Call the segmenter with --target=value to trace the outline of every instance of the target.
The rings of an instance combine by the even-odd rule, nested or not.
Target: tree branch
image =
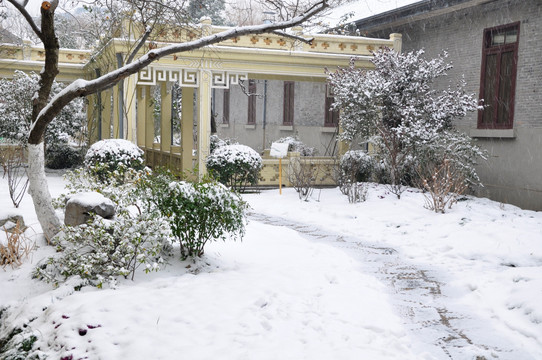
[[[136,55],[145,43],[146,41],[149,37],[152,31],[152,27],[148,26],[147,25],[145,32],[143,36],[126,61],[126,64],[130,64],[132,62]]]
[[[36,132],[44,131],[44,127],[51,122],[70,101],[77,97],[87,96],[92,94],[112,87],[120,81],[146,67],[153,62],[158,60],[163,57],[181,52],[189,51],[197,49],[222,42],[229,39],[250,34],[256,34],[269,33],[298,25],[325,9],[328,5],[326,0],[318,2],[319,6],[312,7],[310,11],[304,14],[288,20],[270,24],[255,25],[229,29],[216,34],[209,35],[193,41],[182,43],[174,44],[158,49],[152,50],[135,61],[120,68],[91,81],[80,79],[75,81],[58,94],[41,110],[31,128],[29,143],[31,138],[33,143],[37,140],[38,134],[32,134]]]
[[[313,38],[308,39],[298,35],[287,33],[283,31],[274,31],[271,33],[284,37],[289,38],[300,41],[307,44],[312,44]]]
[[[26,1],[23,5],[16,0],[6,0],[10,3],[21,13],[32,29],[40,39],[41,40],[43,41],[43,35],[39,28],[36,24],[33,19],[30,15],[25,8],[27,2]]]

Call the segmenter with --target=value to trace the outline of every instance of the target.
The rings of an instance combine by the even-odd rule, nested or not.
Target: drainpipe
[[[267,99],[267,84],[268,86],[267,80],[264,80],[264,93],[263,112],[263,123],[262,130],[263,128],[262,150],[262,154],[265,149],[266,139],[266,132],[265,134],[266,127],[266,119]]]

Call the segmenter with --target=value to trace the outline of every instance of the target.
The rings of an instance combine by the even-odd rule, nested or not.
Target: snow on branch
[[[288,33],[283,31],[280,31],[276,30],[278,31],[274,31],[271,33],[275,34],[288,38],[289,38],[303,42],[309,44],[311,44],[314,39],[315,38],[310,38],[310,39],[302,37],[303,36]]]

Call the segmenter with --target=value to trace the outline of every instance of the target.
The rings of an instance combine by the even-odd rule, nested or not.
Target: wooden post
[[[200,70],[198,75],[200,76],[200,83],[198,89],[198,152],[198,178],[201,180],[207,172],[206,165],[206,158],[209,154],[210,150],[210,141],[211,129],[210,125],[211,117],[211,72],[206,70]]]
[[[181,135],[181,156],[182,170],[188,172],[193,171],[193,157],[192,153],[194,145],[193,137],[194,109],[194,88],[188,87],[182,87],[182,94]]]

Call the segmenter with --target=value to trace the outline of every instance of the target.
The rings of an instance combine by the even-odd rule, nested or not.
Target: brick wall
[[[449,76],[438,81],[437,86],[443,87],[463,76],[467,83],[467,90],[479,97],[483,33],[484,29],[520,21],[520,37],[519,41],[514,120],[514,138],[483,137],[477,139],[479,145],[488,151],[489,157],[478,166],[478,171],[485,187],[477,190],[479,195],[488,196],[495,200],[514,204],[529,209],[542,210],[542,47],[540,42],[542,33],[542,2],[538,0],[498,0],[488,3],[392,28],[369,35],[378,37],[386,36],[395,31],[403,35],[403,52],[424,48],[428,58],[433,58],[445,49],[449,54],[448,60],[455,66],[448,72]],[[458,128],[468,133],[477,126],[477,114],[473,113],[463,119],[457,120],[455,124]]]

